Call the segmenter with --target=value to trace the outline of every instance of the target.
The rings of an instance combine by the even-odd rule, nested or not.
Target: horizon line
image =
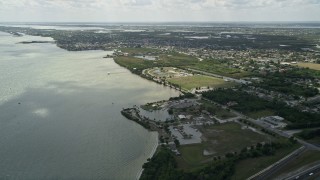
[[[320,23],[320,20],[316,21],[311,21],[313,20],[307,21],[300,21],[290,20],[262,21],[249,21],[245,20],[237,21],[227,20],[225,21],[0,21],[0,23],[89,23],[87,24],[94,23],[156,23],[154,24],[159,23]]]

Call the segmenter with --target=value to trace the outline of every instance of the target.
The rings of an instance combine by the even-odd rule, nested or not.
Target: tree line
[[[268,101],[261,99],[258,97],[239,90],[225,89],[218,89],[216,90],[208,91],[203,93],[202,96],[208,99],[225,105],[229,102],[236,102],[237,104],[231,107],[234,109],[243,113],[255,112],[268,109],[274,111],[276,115],[280,116],[284,118],[291,123],[287,127],[288,129],[307,128],[316,127],[320,127],[320,122],[319,115],[314,113],[303,112],[297,109],[288,106],[282,102],[278,101]]]

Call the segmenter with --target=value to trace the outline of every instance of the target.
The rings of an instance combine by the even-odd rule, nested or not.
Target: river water
[[[50,43],[28,44],[18,44],[22,41],[52,41],[52,38],[36,37],[32,36],[14,37],[9,34],[0,32],[0,179],[135,179],[141,170],[141,166],[150,156],[157,144],[157,134],[149,132],[137,124],[122,117],[120,113],[121,108],[166,99],[172,96],[177,96],[178,92],[141,78],[120,67],[111,59],[101,58],[111,52],[97,51],[69,52],[61,49]]]

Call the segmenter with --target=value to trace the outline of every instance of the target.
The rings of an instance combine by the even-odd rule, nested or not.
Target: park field
[[[181,77],[169,79],[168,81],[173,84],[175,84],[179,86],[181,86],[181,88],[187,90],[191,90],[198,87],[203,87],[218,88],[231,87],[235,85],[235,83],[230,82],[226,82],[222,79],[208,76],[200,75],[195,75],[193,76]]]
[[[300,67],[303,67],[312,69],[316,70],[320,70],[320,64],[310,63],[300,63],[296,64]]]

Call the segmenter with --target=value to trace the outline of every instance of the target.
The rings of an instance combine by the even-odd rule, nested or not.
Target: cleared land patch
[[[248,129],[242,129],[240,124],[235,123],[224,123],[226,124],[214,125],[205,128],[201,130],[204,134],[208,141],[206,142],[205,147],[209,149],[214,149],[217,155],[218,154],[224,154],[228,152],[240,151],[242,149],[249,146],[254,145],[259,142],[267,142],[268,140],[268,136],[264,136],[254,132]]]
[[[301,67],[309,68],[312,69],[316,70],[320,70],[320,64],[310,63],[298,63],[297,65]]]
[[[208,76],[200,75],[195,75],[193,76],[182,77],[176,78],[174,78],[167,80],[171,83],[181,86],[182,89],[190,90],[194,88],[201,87],[205,87],[209,86],[209,87],[213,88],[230,87],[235,85],[234,83],[230,82],[226,82],[222,79]]]

